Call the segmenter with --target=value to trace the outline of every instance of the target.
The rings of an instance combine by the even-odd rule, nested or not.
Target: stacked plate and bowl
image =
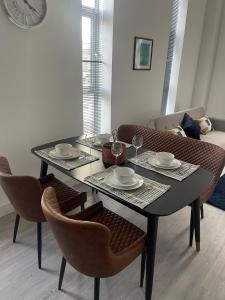
[[[124,167],[115,167],[111,173],[107,176],[106,176],[104,181],[108,186],[121,190],[131,190],[136,189],[142,186],[144,181],[142,177],[140,175],[136,174],[134,170],[132,168]]]
[[[159,152],[154,155],[154,156],[150,158],[148,162],[153,166],[157,168],[166,169],[171,170],[179,168],[181,166],[181,162],[177,159],[176,160],[174,154],[167,152]]]
[[[54,149],[49,152],[49,156],[52,158],[57,159],[61,159],[66,160],[73,159],[79,157],[80,154],[78,150],[74,148],[73,147],[71,144],[66,143],[63,143],[55,145]]]

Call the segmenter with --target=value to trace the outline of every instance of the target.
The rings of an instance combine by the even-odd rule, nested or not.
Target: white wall
[[[206,4],[207,4],[207,0],[189,0],[187,15],[185,34],[184,39],[183,50],[181,60],[180,70],[178,84],[176,103],[176,111],[182,110],[191,107],[191,103],[192,99],[193,91],[195,84],[195,76],[197,68],[198,63],[200,46],[204,21]]]
[[[170,0],[115,0],[114,7],[113,55],[112,66],[112,127],[114,128],[123,123],[135,123],[146,124],[149,119],[158,116],[160,112],[166,60],[168,44],[168,38],[170,18]],[[134,39],[135,35],[154,39],[152,63],[152,70],[148,71],[132,71]]]
[[[192,106],[207,106],[208,99],[211,87],[211,84],[214,66],[217,53],[217,49],[222,16],[223,12],[224,0],[207,0],[206,12],[204,22],[204,27],[202,35],[201,45],[197,69],[193,94],[192,101]]]
[[[205,20],[204,21],[204,29],[202,37],[198,66],[196,74],[194,91],[192,101],[192,106],[201,105],[205,106],[208,115],[221,118],[225,118],[225,87],[224,83],[225,73],[225,0],[213,0],[215,1],[208,0],[207,4]]]
[[[47,17],[42,25],[34,29],[25,31],[18,28],[8,20],[4,12],[0,8],[0,129],[0,154],[8,157],[12,166],[13,171],[18,174],[29,174],[38,176],[40,161],[30,153],[31,147],[59,138],[73,136],[81,133],[82,127],[81,52],[81,34],[80,1],[68,0],[47,0],[48,10]],[[0,197],[0,214],[7,209],[4,205],[6,200],[1,192]]]
[[[222,10],[220,28],[218,34],[218,39],[217,48],[215,56],[214,64],[211,71],[212,73],[207,102],[207,114],[214,117],[225,118],[225,86],[224,82],[225,74],[225,4],[223,3]]]

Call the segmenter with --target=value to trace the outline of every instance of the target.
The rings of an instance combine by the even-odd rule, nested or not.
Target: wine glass
[[[135,159],[137,162],[137,155],[138,149],[142,147],[143,143],[143,136],[139,135],[135,135],[132,140],[132,145],[134,146],[136,150],[136,154]]]
[[[92,148],[94,145],[96,138],[96,134],[90,132],[86,134],[86,140],[89,146],[90,150],[90,154],[89,158],[92,159],[91,156],[92,155],[91,152]]]
[[[122,144],[118,142],[114,142],[112,143],[111,152],[113,155],[114,156],[116,157],[116,164],[117,166],[117,161],[118,157],[122,154],[123,150],[123,144]]]

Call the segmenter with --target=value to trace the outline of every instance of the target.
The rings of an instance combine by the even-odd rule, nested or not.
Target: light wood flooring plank
[[[194,248],[188,248],[188,241],[190,208],[186,208],[172,216],[160,218],[159,227],[153,296],[152,300],[225,300],[225,212],[205,204],[205,219],[201,221],[202,236],[201,253],[196,253]],[[12,236],[15,214],[11,214],[0,219],[0,300],[68,300],[72,299],[83,300],[93,299],[93,280],[79,273],[70,266],[66,266],[62,292],[57,291],[58,276],[61,260],[60,251],[47,224],[43,225],[43,254],[42,258],[43,270],[38,270],[37,263],[36,236],[36,225],[31,223],[21,220],[16,244],[12,244]],[[139,287],[140,261],[139,258],[126,269],[114,277],[101,280],[101,300],[144,300],[144,290]],[[146,219],[112,200],[100,194],[97,198],[104,201],[105,206],[115,211],[145,230],[146,226]],[[90,193],[89,203],[93,203],[92,195]]]

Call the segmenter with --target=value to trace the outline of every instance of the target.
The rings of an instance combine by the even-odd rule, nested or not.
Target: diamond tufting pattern
[[[201,202],[203,203],[207,201],[211,195],[218,181],[225,164],[225,150],[216,145],[197,140],[182,137],[169,134],[165,132],[159,131],[141,126],[135,125],[121,125],[118,130],[118,136],[119,140],[129,143],[131,143],[133,135],[142,135],[144,139],[143,146],[157,152],[160,151],[165,151],[170,152],[174,154],[176,158],[193,164],[198,164],[203,168],[209,171],[213,174],[213,179],[206,192],[201,195]]]
[[[111,211],[103,207],[98,213],[90,218],[89,217],[89,221],[92,221],[100,223],[106,226],[110,229],[111,233],[111,238],[110,247],[112,251],[112,252],[117,253],[128,247],[140,238],[145,236],[145,233],[140,229],[128,221]]]
[[[54,188],[56,192],[59,206],[62,213],[66,213],[71,210],[85,203],[86,201],[86,193],[77,191],[66,185],[62,182],[55,178],[53,174],[50,174],[45,177],[40,179],[41,186],[43,191],[48,187],[50,187],[50,186]]]
[[[144,252],[145,246],[145,233],[140,229],[123,218],[104,207],[102,202],[100,201],[92,205],[72,216],[66,216],[55,209],[56,203],[58,202],[54,188],[49,187],[44,191],[42,199],[42,207],[44,214],[50,225],[62,251],[64,258],[78,271],[89,276],[96,278],[103,278],[113,276],[122,270]]]

